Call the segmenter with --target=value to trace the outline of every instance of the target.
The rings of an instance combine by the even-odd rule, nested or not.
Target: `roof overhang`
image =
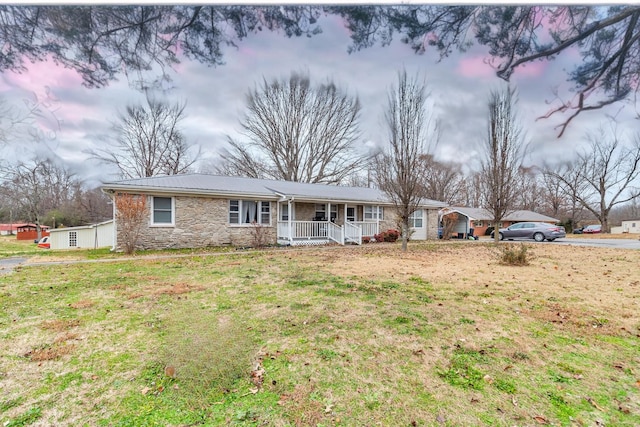
[[[274,190],[268,189],[274,193],[269,195],[262,193],[254,193],[247,191],[240,192],[236,191],[212,190],[166,187],[113,184],[103,184],[102,191],[108,194],[113,194],[118,192],[139,194],[173,196],[178,196],[185,195],[197,197],[207,197],[230,198],[262,200],[278,201],[283,199],[293,199],[297,202],[316,203],[362,204],[370,204],[390,207],[394,206],[392,202],[379,200],[361,199],[349,199],[312,196],[296,194],[287,194]],[[447,205],[443,204],[431,204],[425,203],[418,206],[421,208],[427,208],[438,209]]]

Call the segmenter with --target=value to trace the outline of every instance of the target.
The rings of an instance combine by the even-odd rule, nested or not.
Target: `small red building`
[[[20,224],[16,226],[17,234],[17,240],[34,240],[38,238],[37,230],[37,226],[34,224]],[[41,237],[49,236],[49,227],[42,224],[41,228],[42,232]]]

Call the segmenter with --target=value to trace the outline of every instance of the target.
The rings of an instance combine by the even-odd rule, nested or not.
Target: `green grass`
[[[537,416],[555,425],[583,424],[640,425],[638,338],[611,328],[611,323],[573,329],[536,318],[548,302],[548,296],[530,292],[522,299],[515,298],[523,292],[508,269],[509,286],[502,277],[487,285],[473,280],[434,279],[421,264],[410,272],[400,257],[389,261],[382,253],[362,252],[372,263],[391,262],[388,274],[356,274],[326,267],[340,260],[338,251],[283,251],[206,256],[197,255],[168,259],[142,259],[102,263],[25,267],[0,279],[0,425],[84,425],[117,426],[195,425],[274,426],[439,425],[538,425]],[[62,347],[72,351],[49,360],[33,361],[25,355],[34,349]],[[423,247],[419,260],[437,250]],[[464,248],[452,247],[460,259]]]

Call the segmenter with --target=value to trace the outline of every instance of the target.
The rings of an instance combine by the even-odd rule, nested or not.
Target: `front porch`
[[[277,230],[277,239],[279,244],[286,244],[294,246],[303,245],[317,245],[331,243],[337,243],[342,245],[349,244],[354,244],[361,245],[364,237],[372,237],[379,232],[379,222],[360,221],[345,222],[342,226],[330,221],[306,221],[292,220],[290,221],[278,221]]]

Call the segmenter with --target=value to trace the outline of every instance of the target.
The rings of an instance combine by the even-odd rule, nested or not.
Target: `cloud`
[[[478,163],[486,130],[487,102],[490,90],[506,86],[486,60],[486,48],[475,46],[463,54],[455,52],[443,59],[432,49],[420,55],[397,39],[387,47],[375,46],[348,54],[351,41],[341,18],[329,16],[321,18],[322,33],[311,37],[288,38],[281,33],[265,31],[250,35],[235,47],[224,47],[224,65],[213,67],[187,60],[175,66],[171,84],[163,94],[169,102],[187,102],[186,117],[182,124],[187,140],[201,147],[203,158],[211,158],[226,145],[226,136],[239,137],[239,121],[244,111],[246,92],[262,80],[288,76],[291,71],[308,70],[314,82],[330,79],[359,98],[362,106],[361,128],[367,145],[384,144],[386,136],[383,119],[389,88],[396,83],[398,72],[405,67],[410,74],[420,73],[426,78],[443,132],[436,154],[439,158],[474,165]],[[46,120],[37,124],[50,137],[38,143],[25,141],[26,146],[48,149],[63,161],[71,162],[88,179],[95,180],[106,173],[85,155],[88,149],[108,146],[113,137],[111,122],[127,105],[143,102],[145,95],[133,89],[124,76],[102,89],[88,89],[82,86],[80,77],[75,71],[44,62],[33,64],[23,75],[6,71],[0,75],[0,96],[14,105],[46,100],[50,108]],[[532,162],[539,163],[551,157],[570,158],[583,143],[583,134],[608,118],[604,114],[616,114],[622,126],[632,128],[637,125],[632,105],[618,113],[621,105],[580,116],[571,126],[564,137],[558,141],[554,127],[568,116],[554,116],[548,119],[535,120],[549,110],[557,92],[563,100],[569,96],[566,71],[574,68],[579,58],[574,51],[553,61],[540,61],[516,69],[511,82],[519,91],[521,120],[532,145]]]

